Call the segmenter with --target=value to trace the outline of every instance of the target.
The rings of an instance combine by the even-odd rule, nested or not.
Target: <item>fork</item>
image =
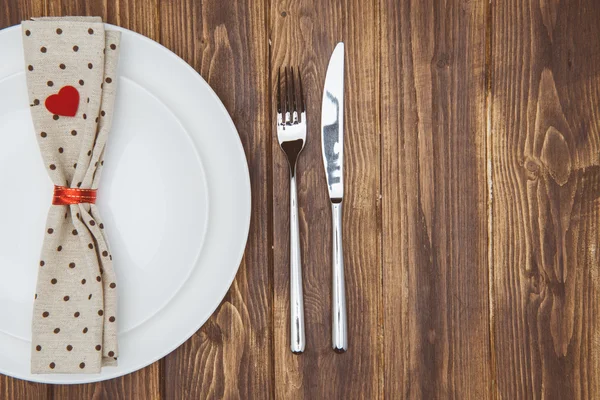
[[[280,147],[286,155],[290,169],[290,313],[291,317],[290,324],[290,337],[291,341],[290,348],[293,353],[303,353],[305,346],[304,311],[299,231],[296,178],[296,162],[306,142],[306,113],[299,68],[297,68],[297,74],[299,90],[299,96],[295,89],[294,69],[290,67],[290,75],[286,66],[284,72],[284,81],[281,80],[281,68],[278,72],[277,93],[277,134]],[[281,88],[283,82],[285,89],[283,103],[281,96]]]

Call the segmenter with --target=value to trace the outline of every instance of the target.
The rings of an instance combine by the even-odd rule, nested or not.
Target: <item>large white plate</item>
[[[28,380],[49,383],[81,383],[99,381],[124,375],[148,365],[171,352],[196,332],[215,310],[233,281],[244,251],[250,220],[250,183],[246,159],[236,130],[225,108],[206,82],[184,61],[154,41],[122,28],[106,25],[122,32],[118,89],[115,117],[107,150],[104,172],[98,195],[98,203],[106,225],[119,284],[120,348],[119,367],[105,367],[98,375],[30,375],[30,325],[37,270],[46,214],[51,201],[52,185],[43,166],[33,130],[27,97],[20,25],[0,31],[0,205],[0,373]]]

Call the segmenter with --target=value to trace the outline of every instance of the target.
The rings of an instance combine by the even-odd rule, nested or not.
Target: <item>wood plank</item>
[[[492,53],[491,154],[493,186],[492,220],[494,337],[498,391],[501,398],[532,398],[583,399],[600,397],[600,335],[598,266],[600,262],[599,246],[600,134],[598,103],[600,90],[600,4],[595,0],[533,2],[522,0],[492,2]]]
[[[38,399],[43,400],[52,398],[52,386],[38,383],[33,383],[18,379],[8,377],[4,375],[0,375],[0,397],[4,399]]]
[[[27,19],[33,16],[43,15],[44,11],[44,3],[34,0],[7,0],[0,3],[0,29],[19,24],[22,20]],[[51,390],[49,386],[41,384],[32,383],[18,379],[14,379],[0,374],[0,398],[7,399],[47,399],[51,397]]]
[[[128,29],[132,29],[154,38],[158,37],[157,14],[157,0],[92,0],[47,0],[46,8],[49,15],[78,15],[101,16],[105,22],[122,26]],[[161,377],[160,366],[158,362],[124,377],[94,384],[80,385],[58,385],[54,387],[54,397],[62,399],[87,399],[95,398],[118,399],[141,398],[155,399],[160,397],[161,389],[160,385]],[[126,11],[136,9],[136,14]],[[121,13],[122,9],[127,12]]]
[[[208,82],[226,106],[239,132],[248,159],[252,189],[252,220],[245,256],[233,285],[222,304],[200,331],[181,347],[165,359],[165,392],[169,397],[181,399],[196,398],[271,398],[273,390],[271,334],[272,275],[271,268],[272,262],[269,250],[271,223],[270,210],[270,122],[266,118],[268,113],[266,5],[264,1],[226,2],[215,0],[197,1],[186,0],[177,2],[161,2],[161,42],[193,66]]]
[[[161,399],[161,384],[159,363],[157,362],[139,371],[124,376],[119,378],[92,384],[74,385],[48,385],[48,388],[53,388],[54,398],[64,400],[102,399],[111,400],[152,399]]]
[[[15,25],[20,24],[22,20],[27,19],[33,16],[44,15],[44,3],[34,0],[26,0],[22,1],[14,0],[4,0],[0,6],[0,29]]]
[[[394,0],[382,0],[382,58],[381,63],[382,201],[385,388],[386,398],[432,398],[481,399],[490,397],[491,384],[488,316],[486,141],[485,76],[485,55],[486,17],[485,2]]]
[[[306,328],[306,352],[299,356],[290,352],[289,327],[289,171],[286,159],[277,142],[273,141],[273,156],[274,322],[275,396],[282,399],[299,398],[380,398],[380,314],[381,257],[378,227],[380,216],[378,203],[380,163],[378,124],[379,76],[379,55],[378,2],[354,0],[322,2],[316,0],[284,1],[271,2],[271,87],[276,88],[278,67],[300,65],[307,104],[308,131],[306,145],[298,161],[298,194]],[[331,213],[321,153],[320,134],[320,111],[324,79],[330,55],[337,41],[344,41],[346,50],[345,159],[344,237],[346,286],[349,324],[349,351],[344,354],[335,354],[331,348]],[[275,104],[272,100],[271,134],[276,138],[274,121]]]
[[[154,40],[158,41],[160,32],[159,4],[159,0],[105,0],[106,8],[106,16],[105,21],[109,23],[123,27],[141,34]],[[50,2],[55,0],[46,0]]]
[[[103,0],[93,0],[89,1],[79,0],[44,0],[46,15],[51,16],[101,16],[105,22],[106,21],[107,5]]]

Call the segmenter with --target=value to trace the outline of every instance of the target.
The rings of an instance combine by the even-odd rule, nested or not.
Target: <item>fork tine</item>
[[[298,102],[296,89],[296,85],[294,75],[294,68],[290,66],[291,72],[291,91],[292,103],[293,111],[292,120],[293,124],[297,124],[298,122],[298,113],[299,115],[297,103]]]
[[[288,68],[287,65],[284,69],[285,85],[285,124],[289,124],[291,115],[290,114],[290,98],[289,81],[288,72]]]
[[[281,89],[280,91],[281,83],[281,68],[278,68],[277,83],[277,113],[280,114],[282,113],[281,94]]]
[[[300,70],[299,66],[297,66],[298,76],[299,95],[300,103],[300,108],[299,112],[301,113],[305,113],[306,109],[305,108],[305,103],[301,78]]]
[[[291,83],[290,92],[292,103],[292,110],[293,112],[297,112],[297,107],[295,86],[294,73],[294,68],[290,66],[291,74]]]

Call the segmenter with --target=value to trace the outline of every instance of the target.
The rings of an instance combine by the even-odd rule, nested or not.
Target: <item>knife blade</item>
[[[332,346],[335,352],[345,352],[348,346],[347,319],[342,241],[342,203],[344,194],[343,173],[343,148],[344,82],[344,43],[340,42],[336,46],[331,56],[326,74],[322,103],[321,126],[321,140],[324,166],[332,210]]]
[[[343,198],[343,148],[344,78],[344,43],[340,42],[336,46],[331,56],[326,74],[325,85],[322,102],[321,126],[322,138],[322,150],[328,188],[330,198],[332,202],[341,202]]]

